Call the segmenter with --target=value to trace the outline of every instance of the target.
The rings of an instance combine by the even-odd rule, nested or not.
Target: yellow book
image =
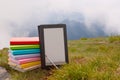
[[[33,66],[40,64],[40,61],[34,61],[36,62],[32,62],[24,64],[21,65],[21,68],[27,68]]]
[[[12,62],[10,62],[7,64],[17,67],[22,68],[25,69],[23,68],[28,68],[33,66],[41,64],[40,63],[40,61],[34,61],[36,62],[32,62],[19,65]]]
[[[21,72],[25,72],[28,71],[33,70],[40,67],[40,63],[39,65],[37,65],[27,68],[21,69],[21,68],[10,65],[11,68],[12,66],[12,68]]]

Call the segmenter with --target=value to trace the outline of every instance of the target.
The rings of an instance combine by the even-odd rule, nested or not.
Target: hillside
[[[41,70],[40,68],[32,71],[30,71],[23,73],[16,71],[10,68],[7,63],[7,49],[1,50],[0,53],[0,66],[2,66],[6,68],[11,75],[12,76],[12,80],[120,80],[120,43],[120,36],[115,36],[115,37],[97,38],[82,38],[79,40],[70,40],[68,41],[69,55],[69,59],[70,63],[61,67],[60,68],[59,70],[53,69],[48,71],[46,70]]]

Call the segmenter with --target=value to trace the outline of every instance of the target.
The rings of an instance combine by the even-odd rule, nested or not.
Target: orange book
[[[12,62],[8,62],[9,65],[17,67],[22,69],[31,67],[36,65],[40,65],[40,61],[34,61],[36,62],[32,62],[24,64],[19,65]]]
[[[28,71],[33,70],[40,67],[40,65],[37,65],[30,67],[22,69],[21,68],[10,65],[11,68],[12,66],[12,68],[21,72],[25,72]]]

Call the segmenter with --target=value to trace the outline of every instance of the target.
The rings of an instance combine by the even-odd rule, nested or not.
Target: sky
[[[9,42],[10,38],[14,37],[14,34],[18,36],[26,36],[28,35],[26,31],[24,30],[29,30],[29,28],[33,28],[31,29],[37,28],[38,25],[43,24],[47,24],[51,22],[52,20],[51,16],[52,18],[56,17],[56,21],[60,21],[64,20],[64,17],[61,16],[64,14],[66,16],[76,13],[78,13],[82,14],[85,20],[85,25],[86,23],[87,27],[92,27],[91,24],[93,22],[97,20],[98,21],[101,23],[105,24],[104,31],[108,34],[115,33],[120,34],[120,0],[0,0],[0,36],[1,34],[0,41],[0,49],[4,47],[9,47]],[[69,19],[71,19],[75,16],[69,16]],[[55,15],[53,14],[59,14],[59,16]],[[78,20],[79,22],[79,19]]]

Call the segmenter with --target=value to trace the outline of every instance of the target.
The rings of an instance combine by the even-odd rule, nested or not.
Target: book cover
[[[18,71],[23,72],[24,72],[36,69],[40,67],[40,65],[36,65],[28,68],[24,68],[24,69],[10,65],[10,67]]]
[[[38,37],[14,37],[16,38],[11,38],[10,43],[10,45],[21,45],[34,44],[39,44],[40,42]]]
[[[10,57],[9,57],[8,61],[11,62],[12,62],[19,65],[21,64],[30,63],[31,62],[40,61],[40,57],[28,58],[17,60]]]
[[[10,45],[10,49],[13,50],[18,50],[31,49],[39,49],[40,45]]]
[[[32,54],[19,55],[14,55],[10,53],[9,54],[8,56],[14,59],[18,60],[22,59],[31,58],[40,57],[40,53]]]
[[[10,53],[12,53],[14,55],[20,55],[29,54],[33,54],[40,53],[40,49],[28,49],[24,50],[11,50]]]
[[[31,67],[36,65],[40,65],[41,62],[39,61],[34,61],[36,62],[32,62],[24,64],[19,65],[12,62],[8,62],[8,64],[14,66],[15,67],[22,68],[22,69]]]

